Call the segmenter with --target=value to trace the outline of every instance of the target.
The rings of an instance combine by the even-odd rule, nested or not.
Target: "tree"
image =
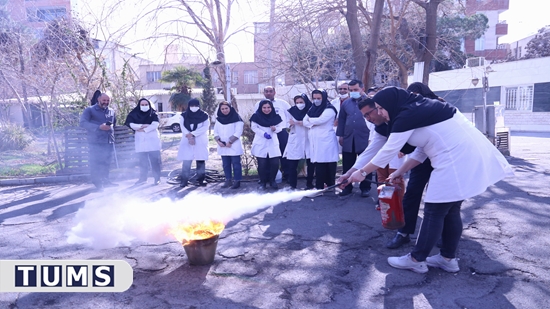
[[[162,77],[160,81],[168,83],[174,83],[174,85],[171,89],[173,93],[170,98],[170,102],[173,109],[178,110],[186,110],[187,104],[191,98],[192,87],[197,83],[202,82],[202,76],[197,72],[191,69],[186,68],[181,66],[177,66],[172,70],[165,71],[162,73]]]
[[[210,71],[210,66],[207,60],[204,70],[203,68],[203,74],[204,76],[202,86],[203,84],[203,91],[201,97],[204,109],[207,114],[212,117],[217,107],[217,101],[216,96],[213,90],[212,77]]]
[[[547,27],[540,28],[534,38],[529,41],[526,47],[527,54],[523,57],[526,59],[545,57],[550,56],[550,29],[547,25]]]

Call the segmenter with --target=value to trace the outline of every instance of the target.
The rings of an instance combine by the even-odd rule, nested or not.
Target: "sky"
[[[124,25],[128,28],[132,25],[138,25],[134,29],[123,34],[119,33],[114,34],[120,38],[121,42],[131,48],[133,52],[156,63],[162,63],[162,49],[169,41],[144,42],[140,41],[155,28],[162,20],[172,18],[164,14],[151,21],[139,16],[147,10],[151,10],[151,6],[147,7],[146,3],[156,3],[154,0],[134,2],[130,1],[108,0],[104,3],[118,3],[117,10],[106,18],[106,10],[94,0],[89,2],[80,1],[81,10],[88,13],[82,13],[89,17],[93,15],[96,20],[104,18],[114,30],[118,26]],[[232,37],[226,45],[226,55],[228,62],[253,62],[253,22],[260,21],[268,21],[269,0],[240,0],[233,8],[233,20],[237,26],[248,25],[248,33],[242,32]],[[510,43],[536,33],[538,29],[550,24],[546,9],[541,7],[541,2],[546,5],[546,1],[538,0],[510,0],[510,9],[500,15],[500,20],[506,20],[508,24],[508,35],[501,37],[498,43]],[[180,44],[186,53],[197,54],[196,48],[200,49],[204,55],[204,48],[191,44]],[[184,30],[186,34],[197,35],[195,27],[189,26]],[[181,18],[181,13],[174,12],[175,18]],[[99,36],[105,31],[96,31]],[[212,60],[215,55],[206,55]]]

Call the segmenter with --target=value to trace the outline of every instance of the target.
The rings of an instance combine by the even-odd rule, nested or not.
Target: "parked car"
[[[159,112],[156,114],[158,114],[160,122],[160,128],[163,129],[170,129],[174,132],[178,133],[181,132],[180,121],[181,117],[181,113],[179,112]]]

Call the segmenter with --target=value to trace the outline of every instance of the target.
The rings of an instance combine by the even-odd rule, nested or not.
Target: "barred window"
[[[147,82],[151,83],[154,82],[158,81],[161,77],[161,72],[159,71],[148,71],[150,72],[146,72],[146,76]]]
[[[524,85],[526,86],[509,87],[505,87],[505,102],[506,110],[532,111],[533,105],[534,89],[534,85]]]
[[[244,71],[244,84],[257,84],[258,82],[258,72],[256,71]]]

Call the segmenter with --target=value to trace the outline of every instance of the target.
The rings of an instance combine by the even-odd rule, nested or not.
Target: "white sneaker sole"
[[[388,264],[393,267],[395,268],[407,270],[414,271],[412,272],[423,274],[428,272],[428,268],[427,267],[423,268],[419,268],[411,267],[404,266],[392,263],[388,257]]]

